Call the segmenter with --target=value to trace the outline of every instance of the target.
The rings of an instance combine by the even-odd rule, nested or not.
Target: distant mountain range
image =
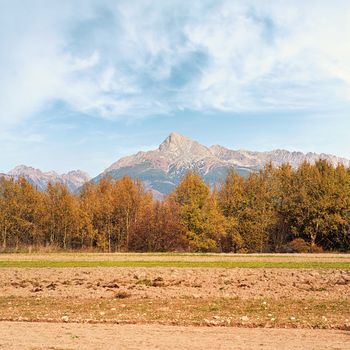
[[[139,152],[134,155],[125,157],[120,159],[109,167],[101,174],[94,178],[92,181],[97,182],[102,178],[108,176],[117,179],[127,174],[133,178],[138,178],[143,181],[147,188],[151,189],[155,194],[162,195],[171,192],[189,170],[195,171],[201,175],[208,184],[212,185],[223,179],[229,170],[233,169],[243,176],[247,176],[250,172],[260,170],[266,163],[271,162],[277,166],[288,163],[295,167],[299,166],[302,162],[306,161],[313,163],[320,159],[324,159],[334,165],[341,163],[348,167],[350,166],[350,160],[326,154],[291,152],[284,150],[276,150],[268,152],[255,152],[243,150],[231,150],[219,145],[207,147],[197,142],[187,138],[173,131],[156,150],[145,152]]]
[[[271,162],[277,166],[288,163],[295,168],[305,161],[313,163],[320,159],[324,159],[334,165],[341,164],[350,168],[350,160],[327,154],[292,152],[285,150],[277,150],[266,152],[257,152],[242,150],[231,150],[219,145],[208,147],[174,132],[166,138],[156,150],[142,152],[119,159],[99,175],[91,180],[95,184],[103,178],[109,176],[115,179],[128,175],[134,179],[139,179],[144,182],[145,187],[153,192],[156,197],[160,197],[172,191],[189,170],[195,171],[201,175],[206,182],[212,186],[224,178],[229,170],[233,169],[243,176],[247,176],[251,172],[260,170],[266,163]],[[45,172],[23,165],[15,168],[8,173],[0,175],[9,178],[15,178],[24,177],[40,190],[44,190],[49,182],[60,182],[66,184],[72,192],[77,191],[82,185],[90,180],[89,175],[83,171],[77,170],[60,175],[53,171]]]
[[[85,183],[90,180],[90,176],[86,173],[80,170],[71,171],[66,174],[60,175],[53,171],[46,172],[27,166],[21,165],[16,167],[6,174],[0,174],[0,176],[17,179],[23,176],[29,182],[34,185],[37,189],[41,191],[45,190],[49,182],[54,183],[62,183],[66,185],[71,192],[74,192],[81,187]]]

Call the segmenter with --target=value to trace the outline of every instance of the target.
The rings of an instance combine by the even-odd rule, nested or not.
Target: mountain
[[[84,184],[90,180],[90,178],[88,174],[82,171],[78,170],[71,171],[65,174],[60,175],[53,171],[46,172],[27,166],[21,165],[16,167],[10,171],[6,174],[0,174],[0,177],[3,176],[7,178],[13,178],[17,179],[23,177],[32,184],[39,190],[41,191],[45,190],[49,182],[54,183],[62,183],[66,185],[70,191],[74,192]]]
[[[0,173],[0,178],[10,179],[10,176],[6,175],[8,174]]]
[[[348,168],[350,165],[350,160],[332,155],[321,153],[322,154],[312,153],[292,152],[285,150],[280,150],[280,149],[267,152],[257,152],[242,150],[234,151],[218,145],[215,145],[210,147],[213,154],[221,160],[227,161],[233,164],[251,168],[261,169],[266,164],[270,162],[276,166],[280,166],[283,164],[289,163],[294,168],[296,168],[306,161],[312,164],[321,159],[326,160],[335,167],[338,164],[342,164]]]
[[[260,170],[266,163],[271,162],[277,166],[288,163],[295,167],[299,166],[304,160],[313,163],[319,159],[325,159],[333,165],[340,163],[348,167],[350,166],[349,160],[331,155],[323,154],[295,152],[291,152],[284,150],[276,150],[268,152],[256,152],[241,150],[231,150],[219,145],[207,147],[195,141],[189,139],[177,133],[173,132],[165,139],[158,149],[146,152],[139,152],[134,155],[125,157],[120,159],[109,167],[101,174],[91,181],[97,182],[104,177],[108,176],[117,179],[125,175],[142,180],[147,188],[152,190],[156,195],[162,195],[170,192],[181,180],[184,175],[190,170],[195,171],[201,175],[208,184],[213,185],[224,178],[230,169],[234,169],[243,176],[247,176],[250,172]]]
[[[271,162],[277,166],[287,163],[291,164],[294,168],[298,167],[302,162],[307,161],[311,164],[322,158],[334,165],[341,164],[350,168],[350,160],[326,154],[292,152],[285,150],[277,150],[266,152],[258,152],[242,150],[231,150],[219,145],[208,147],[174,132],[166,138],[156,150],[142,152],[119,159],[91,181],[95,183],[108,176],[117,179],[125,175],[142,181],[147,189],[152,191],[155,196],[159,198],[173,190],[187,172],[191,170],[200,174],[206,182],[212,186],[225,178],[228,171],[233,169],[243,176],[247,176],[251,172],[260,170],[266,163]],[[16,167],[6,174],[0,173],[0,177],[15,178],[24,177],[40,190],[45,190],[49,182],[56,183],[65,183],[71,192],[75,192],[90,180],[89,175],[79,170],[73,171],[60,175],[53,171],[43,172],[32,167],[22,165]]]

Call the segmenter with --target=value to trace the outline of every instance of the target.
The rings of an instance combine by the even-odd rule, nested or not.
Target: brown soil
[[[25,321],[131,323],[155,323],[171,325],[192,325],[257,327],[318,328],[350,330],[350,270],[268,269],[138,268],[58,268],[22,269],[10,268],[1,270],[0,289],[0,320]]]
[[[316,300],[337,300],[350,295],[350,270],[334,270],[288,269],[231,269],[197,268],[191,269],[185,268],[36,268],[2,268],[1,272],[0,287],[0,297],[19,296],[25,297],[32,296],[59,298],[63,297],[86,298],[110,298],[119,293],[125,293],[133,298],[159,298],[163,299],[184,297],[201,298],[240,298],[244,299],[261,298],[275,299],[286,298],[297,300],[308,298]]]
[[[0,349],[57,349],[222,349],[349,349],[350,335],[350,270],[312,269],[270,269],[266,268],[250,269],[194,268],[137,268],[95,267],[91,268],[1,268],[0,273]],[[136,256],[118,255],[118,259],[145,260],[170,259],[162,256]],[[321,259],[342,260],[350,257],[330,255]],[[234,259],[264,259],[264,257],[238,256]],[[313,255],[291,257],[291,259],[314,259]],[[199,259],[224,259],[233,257],[211,256]],[[51,258],[64,260],[64,255],[56,254]],[[198,258],[177,256],[176,260]],[[287,259],[283,255],[268,259]],[[95,260],[95,254],[88,257]],[[24,260],[22,255],[17,259]]]
[[[349,349],[350,339],[350,333],[342,331],[281,329],[250,329],[189,327],[142,325],[66,324],[1,322],[0,331],[0,349],[12,350],[16,349],[29,350],[38,350],[49,349],[63,350],[82,349],[86,350],[111,349],[189,349],[193,350],[202,349],[231,349],[240,350],[259,349],[270,350],[277,349],[282,350],[286,349],[305,350],[332,349],[342,350]]]

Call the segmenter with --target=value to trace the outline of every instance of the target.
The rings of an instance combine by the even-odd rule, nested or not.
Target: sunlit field
[[[345,254],[263,254],[241,255],[231,254],[143,254],[53,253],[41,254],[0,254],[1,279],[0,314],[3,320],[96,322],[123,323],[153,323],[187,325],[201,325],[277,327],[330,328],[347,329],[350,325],[350,256]]]
[[[234,254],[197,254],[175,253],[116,253],[110,254],[88,253],[50,253],[44,254],[40,253],[28,254],[4,254],[0,255],[0,267],[5,268],[36,268],[55,267],[59,268],[70,267],[158,267],[191,268],[303,268],[326,269],[350,269],[350,255],[346,254]]]

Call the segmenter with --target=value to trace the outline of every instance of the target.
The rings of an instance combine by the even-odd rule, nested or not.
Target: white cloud
[[[342,2],[337,5],[318,1],[307,4],[280,2],[270,2],[271,6],[261,5],[263,2],[241,2],[240,6],[232,2],[224,2],[217,12],[208,13],[204,19],[190,24],[187,28],[187,35],[195,46],[204,47],[210,58],[210,65],[201,77],[197,92],[196,99],[199,108],[216,108],[226,110],[257,110],[267,108],[303,108],[313,106],[323,106],[325,96],[331,100],[340,98],[350,85],[349,73],[350,65],[350,47],[347,43],[350,39],[350,3]]]
[[[0,47],[2,54],[0,60],[0,121],[3,129],[15,125],[37,113],[54,100],[62,101],[75,111],[106,118],[125,117],[141,117],[157,114],[167,114],[177,109],[244,111],[313,108],[340,104],[350,100],[350,3],[346,1],[292,1],[196,1],[192,2],[178,1],[92,1],[60,1],[2,2],[0,12]],[[203,55],[203,60],[196,63],[195,54]]]

